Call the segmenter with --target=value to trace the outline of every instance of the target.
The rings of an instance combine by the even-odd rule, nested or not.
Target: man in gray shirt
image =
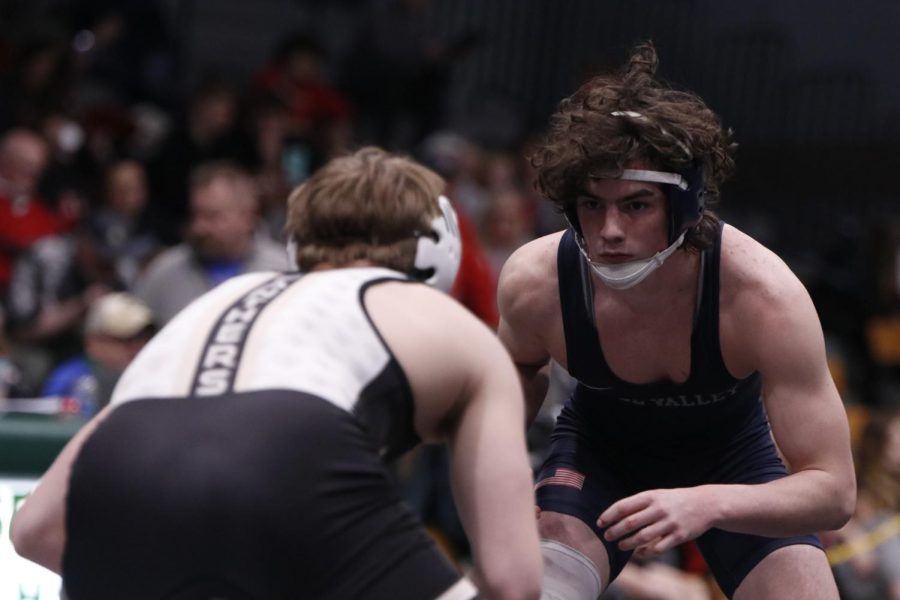
[[[191,220],[187,229],[184,242],[161,253],[148,267],[136,283],[135,292],[153,311],[158,323],[162,326],[193,300],[230,277],[247,272],[266,270],[285,270],[289,267],[284,248],[271,240],[256,234],[257,214],[257,202],[253,182],[247,173],[231,163],[215,162],[198,166],[191,175],[190,188]]]

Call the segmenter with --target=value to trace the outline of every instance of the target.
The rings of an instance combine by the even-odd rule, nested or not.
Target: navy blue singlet
[[[550,454],[538,476],[537,499],[542,509],[574,515],[590,526],[603,541],[609,555],[612,579],[621,571],[630,556],[602,538],[602,530],[596,527],[596,518],[613,502],[647,489],[696,486],[707,483],[765,483],[788,474],[774,446],[761,397],[761,376],[755,372],[742,380],[731,376],[723,362],[719,339],[719,273],[721,242],[721,226],[712,246],[702,253],[698,299],[691,338],[690,377],[682,384],[667,381],[638,385],[624,381],[614,374],[605,360],[593,314],[591,278],[570,230],[562,236],[558,251],[559,286],[569,372],[578,383],[562,410],[553,433]],[[723,591],[731,598],[738,584],[760,560],[780,546],[801,543],[819,545],[815,537],[767,538],[712,529],[696,540]]]

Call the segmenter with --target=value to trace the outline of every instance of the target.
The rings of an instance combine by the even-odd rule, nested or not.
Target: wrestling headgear
[[[571,202],[564,204],[564,212],[574,231],[577,244],[583,256],[604,284],[615,289],[627,289],[639,283],[660,266],[683,242],[688,230],[699,223],[703,213],[705,187],[702,167],[687,145],[669,133],[660,125],[641,113],[626,110],[611,112],[611,116],[618,117],[635,126],[649,125],[674,141],[675,145],[684,153],[686,159],[692,162],[693,166],[679,173],[634,169],[625,169],[618,178],[628,180],[650,182],[663,184],[666,195],[666,206],[668,218],[668,247],[649,258],[617,264],[607,265],[595,262],[589,256],[578,219],[576,205]]]
[[[448,198],[442,195],[437,198],[441,213],[430,222],[430,231],[417,234],[417,249],[414,264],[416,271],[414,275],[428,284],[445,292],[449,292],[455,280],[461,262],[462,246],[457,216]]]
[[[649,258],[617,264],[602,264],[592,260],[587,251],[574,203],[566,203],[565,214],[574,231],[577,244],[583,256],[604,284],[615,289],[626,289],[638,284],[661,265],[683,242],[687,231],[698,223],[702,217],[704,205],[704,188],[702,167],[693,167],[679,173],[632,169],[624,169],[619,179],[658,183],[665,185],[668,220],[668,247]]]
[[[445,292],[449,292],[454,282],[460,266],[462,251],[462,245],[457,216],[448,198],[442,195],[437,200],[440,212],[430,223],[430,230],[423,232],[416,232],[417,244],[413,276],[432,286]],[[286,246],[289,261],[292,265],[296,261],[297,245],[296,240],[291,236],[288,240]]]

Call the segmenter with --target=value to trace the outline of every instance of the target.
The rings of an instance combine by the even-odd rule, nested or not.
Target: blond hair
[[[406,273],[413,273],[417,242],[416,238],[430,231],[430,221],[440,213],[437,200],[445,186],[443,179],[431,170],[406,157],[391,154],[377,147],[365,147],[353,153],[334,159],[320,169],[289,195],[286,233],[296,244],[296,253],[293,258],[301,271],[307,271],[322,263],[341,266],[360,260],[367,260],[379,265]]]

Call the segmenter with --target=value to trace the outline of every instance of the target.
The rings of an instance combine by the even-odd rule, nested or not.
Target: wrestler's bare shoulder
[[[723,233],[720,299],[720,337],[724,359],[732,374],[742,376],[757,369],[770,349],[773,335],[799,338],[814,330],[818,324],[815,308],[806,289],[784,261],[773,252],[749,236],[732,227],[726,227]]]
[[[732,226],[726,225],[723,232],[721,257],[722,299],[724,305],[756,299],[769,305],[780,305],[798,294],[805,295],[805,289],[797,277],[780,257],[755,239]]]
[[[560,239],[564,232],[560,231],[540,237],[523,245],[514,252],[505,263],[501,272],[499,284],[501,288],[512,288],[518,292],[536,288],[556,287],[557,267],[557,251]]]

